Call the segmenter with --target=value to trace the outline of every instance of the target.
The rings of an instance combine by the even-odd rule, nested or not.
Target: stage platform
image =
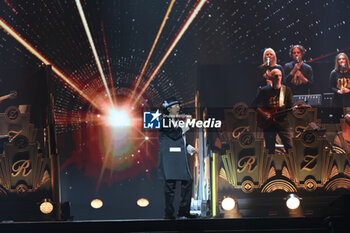
[[[0,224],[0,232],[33,232],[37,233],[46,232],[60,232],[64,233],[77,232],[163,232],[265,232],[263,233],[272,232],[276,233],[293,232],[322,233],[345,232],[349,231],[341,231],[345,225],[346,218],[342,217],[326,218],[250,218],[228,219],[197,219],[165,220],[161,219],[133,220],[112,220],[90,221],[67,221],[33,222],[4,222]]]

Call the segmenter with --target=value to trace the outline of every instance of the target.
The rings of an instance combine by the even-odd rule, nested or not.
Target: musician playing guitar
[[[279,68],[275,68],[269,73],[269,77],[272,82],[272,85],[265,86],[260,90],[253,103],[253,106],[257,109],[258,121],[258,125],[263,129],[266,147],[269,154],[274,154],[275,152],[276,135],[278,134],[280,137],[287,153],[290,148],[292,148],[292,140],[291,142],[292,133],[290,129],[290,125],[286,116],[287,110],[292,109],[292,92],[290,88],[281,84],[282,78],[282,72]],[[280,111],[283,114],[279,114]]]

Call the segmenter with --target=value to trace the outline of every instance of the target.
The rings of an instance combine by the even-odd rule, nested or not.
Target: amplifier
[[[300,102],[304,102],[309,105],[314,106],[321,106],[322,104],[322,95],[320,94],[310,94],[308,95],[293,95],[293,103]]]

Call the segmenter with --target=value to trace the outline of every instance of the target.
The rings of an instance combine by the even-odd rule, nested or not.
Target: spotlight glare
[[[221,207],[226,211],[229,211],[235,208],[235,200],[233,198],[229,197],[225,197],[222,201],[221,203]]]
[[[102,207],[103,205],[103,204],[102,200],[98,199],[93,199],[90,204],[91,204],[91,207],[95,209],[98,209]]]
[[[129,116],[127,112],[123,110],[119,110],[113,109],[109,111],[108,120],[108,122],[111,126],[116,127],[128,127],[131,125],[131,121]]]
[[[137,205],[141,207],[147,207],[149,205],[149,201],[145,198],[141,198],[137,200]]]
[[[286,202],[286,204],[288,208],[293,210],[298,208],[300,205],[300,201],[298,196],[294,194],[290,194]]]
[[[147,136],[145,136],[145,140],[149,140],[149,137]]]

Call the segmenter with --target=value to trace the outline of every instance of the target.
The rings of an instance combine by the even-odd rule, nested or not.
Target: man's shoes
[[[166,215],[165,214],[164,219],[171,220],[175,220],[176,218],[172,215]]]
[[[188,213],[183,215],[179,214],[178,217],[178,219],[194,219],[198,217],[197,215],[193,215],[193,214]]]

